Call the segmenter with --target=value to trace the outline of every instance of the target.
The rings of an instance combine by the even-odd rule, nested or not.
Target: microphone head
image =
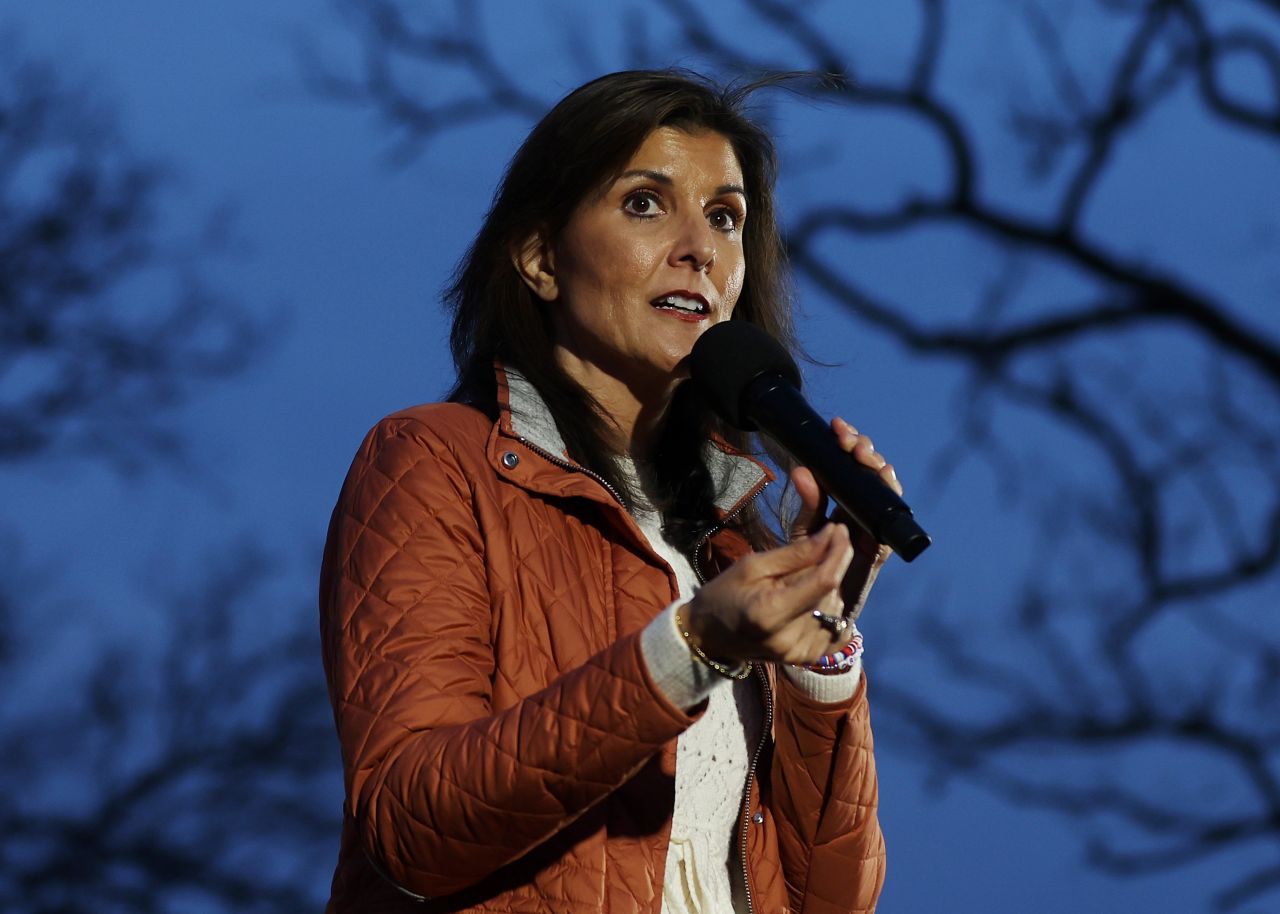
[[[696,389],[713,411],[732,425],[744,431],[754,431],[757,427],[744,410],[743,394],[752,381],[763,375],[777,375],[798,389],[801,385],[800,373],[795,362],[779,342],[756,325],[740,320],[730,320],[715,325],[701,335],[692,348],[690,359],[691,378]]]

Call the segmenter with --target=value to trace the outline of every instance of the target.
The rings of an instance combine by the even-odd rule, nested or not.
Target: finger
[[[808,611],[787,621],[774,636],[772,648],[779,660],[791,663],[807,663],[826,652],[824,648],[828,640],[827,633]]]
[[[824,528],[819,535],[825,534],[831,529],[831,547],[820,563],[802,573],[790,575],[779,582],[780,586],[775,598],[777,606],[788,616],[801,616],[811,612],[812,608],[826,598],[829,592],[837,591],[854,556],[854,552],[849,542],[847,529],[842,525],[831,524]]]
[[[801,502],[800,510],[792,524],[790,534],[792,540],[809,535],[825,524],[827,507],[827,498],[809,469],[801,466],[793,469],[791,473],[791,482]]]
[[[840,649],[848,643],[852,631],[847,627],[839,631],[832,631],[832,627],[811,616],[813,623],[805,637],[805,656],[800,663],[812,663],[824,654],[828,654]],[[823,612],[838,618],[844,618],[846,614],[842,600],[836,600],[836,603],[825,603]]]
[[[832,428],[840,441],[843,449],[847,451],[852,449],[852,442],[856,441],[859,434],[857,429],[841,417],[835,417],[832,421]],[[847,440],[850,443],[848,447],[843,446]]]
[[[903,489],[897,476],[895,468],[889,463],[885,463],[880,470],[881,479],[894,491],[900,496],[903,495]]]
[[[825,551],[811,562],[771,575],[776,586],[784,587],[801,583],[807,577],[814,574],[826,574],[833,568],[839,569],[844,549],[848,547],[850,551],[856,553],[852,546],[852,531],[843,524],[826,523],[814,536],[824,538],[828,545]],[[830,529],[838,527],[843,529]]]
[[[829,567],[834,569],[837,583],[841,579],[853,557],[853,551],[850,530],[842,525],[832,525],[838,526],[838,530],[833,536],[833,541],[829,554],[824,558],[823,569]]]
[[[761,575],[767,577],[783,577],[797,571],[813,568],[821,563],[830,547],[833,537],[838,537],[837,525],[827,524],[814,534],[800,537],[792,543],[750,556],[756,570]]]
[[[861,435],[855,443],[852,452],[854,456],[860,463],[878,470],[886,465],[886,459],[876,451],[872,440],[869,436]]]
[[[839,616],[843,614],[844,606],[844,597],[840,586],[836,585],[820,592],[817,598],[811,603],[801,607],[800,611],[790,613],[795,618],[808,618],[813,620],[818,618],[813,613],[818,612],[826,615]],[[797,580],[789,580],[788,586],[794,585],[798,587],[804,586],[804,582]]]
[[[841,636],[833,632],[823,620],[813,615],[815,611],[820,614],[838,619],[845,615],[845,603],[838,587],[829,592],[810,612],[810,616],[821,631],[825,632],[832,640]]]

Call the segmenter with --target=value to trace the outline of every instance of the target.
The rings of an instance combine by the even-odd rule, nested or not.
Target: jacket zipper
[[[739,843],[742,884],[749,914],[755,914],[748,874],[747,845],[750,818],[750,792],[759,758],[772,728],[773,706],[773,694],[767,676],[760,664],[755,664],[756,672],[763,687],[765,715],[761,733],[751,758],[740,802],[740,830]],[[700,584],[705,584],[707,580],[700,563],[702,549],[713,535],[726,527],[728,523],[757,498],[768,484],[767,480],[747,497],[742,500],[734,510],[706,532],[695,547],[692,565]]]
[[[569,470],[583,473],[601,484],[619,504],[626,509],[625,503],[619,494],[610,483],[597,473],[581,465],[563,458],[548,451],[524,437],[516,436],[519,442],[555,464]]]
[[[714,535],[722,530],[762,493],[769,483],[765,480],[739,502],[734,509],[706,531],[696,544],[693,550],[692,563],[695,574],[700,584],[707,584],[707,578],[702,569],[700,556],[703,548]]]
[[[747,871],[747,835],[750,818],[749,802],[750,790],[759,758],[772,727],[773,705],[772,689],[762,668],[757,665],[757,670],[765,696],[765,717],[760,737],[755,747],[749,767],[740,804],[741,813],[740,858],[743,886],[749,914],[754,914],[754,906]],[[723,529],[752,502],[760,495],[768,484],[767,480],[762,484],[700,538],[694,549],[692,567],[701,585],[708,581],[699,562],[702,549],[713,535]],[[519,442],[558,466],[574,471],[583,473],[599,482],[625,510],[625,503],[613,486],[598,474],[582,466],[552,453],[521,436],[516,436]]]
[[[744,890],[749,914],[753,914],[754,909],[747,869],[747,845],[750,817],[749,799],[751,787],[759,758],[772,727],[773,705],[772,691],[763,668],[757,663],[756,670],[762,685],[765,697],[765,716],[762,731],[750,763],[744,789],[741,806],[740,858]]]

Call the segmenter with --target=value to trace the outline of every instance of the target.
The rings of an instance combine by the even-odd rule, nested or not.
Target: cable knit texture
[[[643,501],[631,511],[648,542],[674,572],[679,590],[678,599],[647,627],[641,641],[647,663],[651,654],[672,655],[674,646],[692,680],[701,686],[690,693],[677,692],[676,703],[680,706],[688,694],[700,701],[703,693],[708,702],[705,712],[677,740],[675,800],[664,876],[662,914],[714,914],[732,912],[747,914],[742,869],[734,844],[751,753],[761,738],[762,715],[755,682],[727,680],[693,657],[676,629],[675,608],[697,589],[696,575],[688,558],[666,540],[661,531],[662,517]],[[619,462],[639,491],[648,494],[629,459]],[[669,688],[661,676],[654,676],[660,687]],[[672,644],[672,634],[681,642]]]
[[[650,545],[674,572],[680,595],[642,634],[642,648],[656,682],[678,706],[689,710],[705,697],[709,701],[704,715],[678,738],[675,800],[663,893],[662,914],[713,914],[730,911],[747,914],[742,865],[735,839],[751,755],[761,737],[762,713],[753,682],[725,679],[692,655],[678,629],[675,610],[698,588],[696,574],[688,558],[663,536],[661,515],[651,507],[651,489],[630,459],[623,458],[618,465],[640,497],[631,512]],[[839,675],[822,675],[789,666],[789,675],[811,697],[824,702],[848,700],[856,689],[861,670],[860,664]]]

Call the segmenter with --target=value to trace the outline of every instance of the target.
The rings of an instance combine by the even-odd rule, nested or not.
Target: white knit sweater
[[[753,680],[733,681],[721,677],[693,656],[675,624],[675,608],[693,595],[698,583],[689,559],[662,537],[660,515],[642,504],[632,514],[654,550],[669,564],[678,581],[679,599],[665,609],[642,633],[642,648],[651,675],[673,704],[687,710],[707,698],[707,711],[679,737],[677,744],[675,803],[663,887],[663,914],[720,914],[747,911],[741,858],[735,841],[740,824],[740,810],[750,758],[760,738],[763,714]],[[857,688],[861,665],[840,676],[822,675],[787,666],[786,673],[805,692],[819,701],[846,701]],[[635,481],[634,467],[624,465],[621,469]]]

